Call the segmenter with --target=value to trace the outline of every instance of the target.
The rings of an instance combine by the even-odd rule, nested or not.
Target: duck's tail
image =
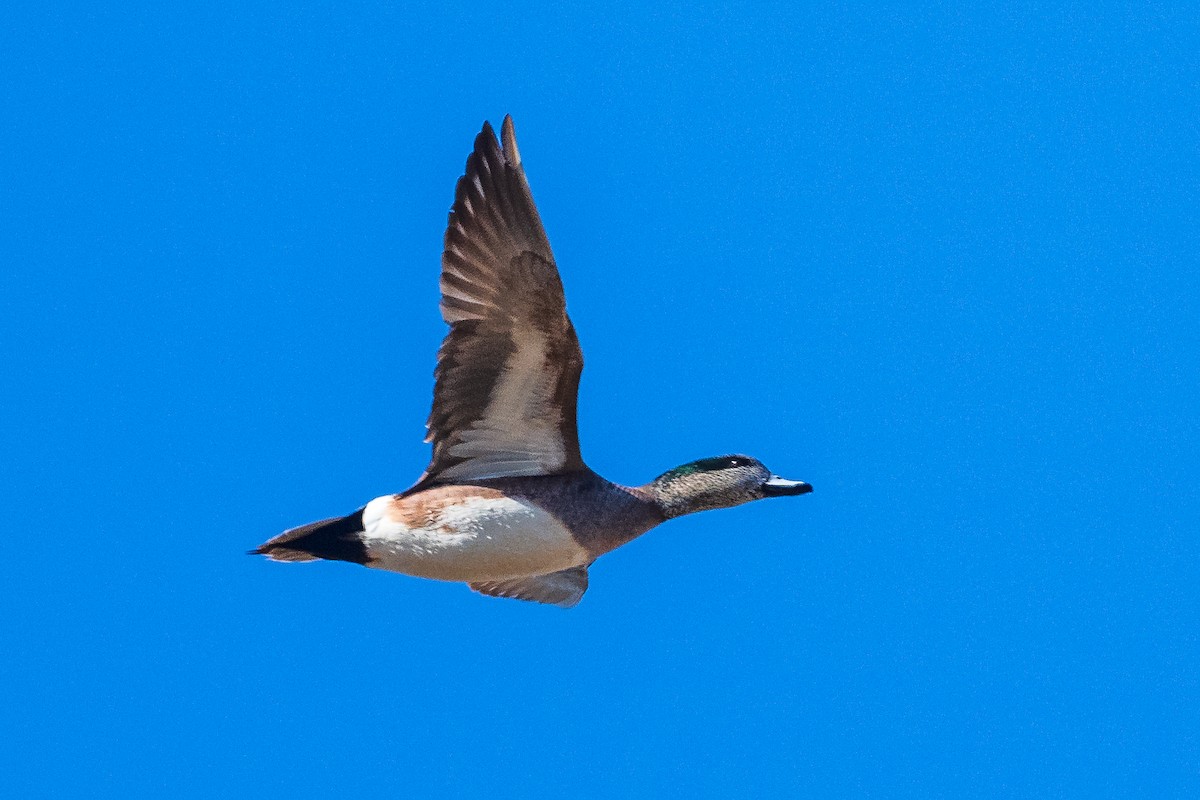
[[[274,560],[284,562],[305,562],[319,559],[338,560],[364,564],[369,560],[365,544],[361,535],[364,529],[361,509],[348,516],[328,519],[293,528],[271,539],[248,553],[267,556]]]

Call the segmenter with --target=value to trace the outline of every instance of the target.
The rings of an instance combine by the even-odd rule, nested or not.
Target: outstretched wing
[[[522,167],[510,117],[504,118],[501,146],[489,123],[485,123],[458,183],[445,237],[441,279],[441,312],[451,329],[439,350],[433,406],[428,422],[427,440],[433,444],[432,461],[417,486],[444,481],[553,474],[583,469],[576,426],[576,400],[583,360],[576,335],[566,312],[562,284]]]

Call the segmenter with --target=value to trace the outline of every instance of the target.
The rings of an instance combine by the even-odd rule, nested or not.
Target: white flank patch
[[[395,500],[392,495],[371,500],[363,510],[364,539],[371,561],[368,566],[416,576],[453,581],[491,581],[559,571],[588,563],[588,555],[556,518],[535,506],[507,498],[469,498],[444,508],[423,527],[411,528],[392,519],[387,512]]]

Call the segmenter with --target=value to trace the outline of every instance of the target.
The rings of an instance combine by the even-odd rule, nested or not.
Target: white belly
[[[416,576],[453,581],[483,581],[554,572],[588,563],[587,554],[555,517],[535,506],[505,497],[473,497],[438,510],[421,521],[419,527],[399,521],[388,509],[396,502],[391,495],[373,500],[365,507],[363,515],[364,531],[362,535],[371,560],[367,566]]]

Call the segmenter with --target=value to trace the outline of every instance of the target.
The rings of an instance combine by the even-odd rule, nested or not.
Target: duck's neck
[[[694,494],[683,490],[687,487],[683,487],[677,482],[661,478],[636,488],[638,493],[658,509],[665,519],[670,519],[705,509],[705,507]]]

